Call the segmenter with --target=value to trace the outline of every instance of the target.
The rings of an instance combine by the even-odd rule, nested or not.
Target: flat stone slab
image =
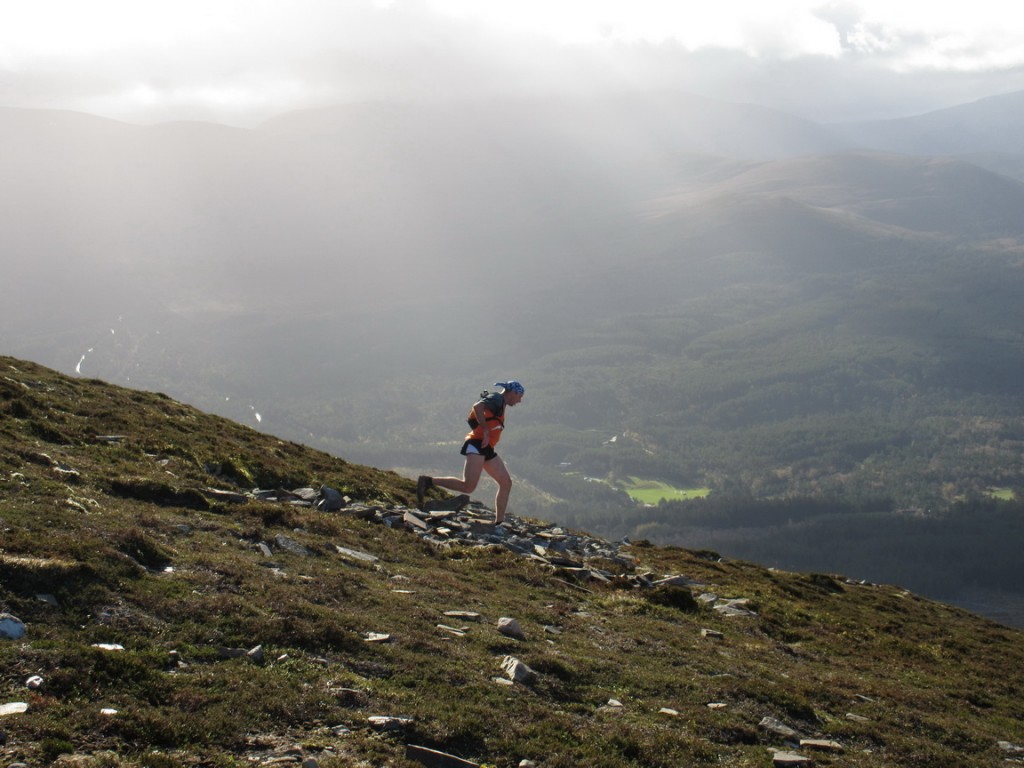
[[[764,717],[759,724],[760,727],[766,730],[784,738],[794,739],[798,739],[800,735],[796,730],[786,725],[775,718],[769,717]]]
[[[344,557],[365,562],[376,562],[380,559],[377,556],[356,550],[337,545],[335,545],[335,548],[338,553]]]
[[[459,619],[465,621],[481,621],[481,616],[479,613],[471,611],[453,610],[443,612],[444,617]]]
[[[773,759],[773,766],[786,767],[806,766],[811,764],[811,759],[798,753],[784,752],[774,752]]]

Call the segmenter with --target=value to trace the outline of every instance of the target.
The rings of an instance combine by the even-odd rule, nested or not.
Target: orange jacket
[[[489,445],[493,447],[498,443],[502,435],[505,406],[504,400],[500,393],[490,393],[484,397],[469,410],[467,421],[472,430],[467,434],[466,439],[483,439],[484,424],[478,423],[475,412],[476,405],[482,405],[486,425],[489,430]]]

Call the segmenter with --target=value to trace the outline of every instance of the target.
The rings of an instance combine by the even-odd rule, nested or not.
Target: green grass
[[[630,485],[623,485],[623,490],[633,499],[642,503],[654,505],[663,500],[684,500],[707,497],[711,493],[711,489],[706,487],[696,488],[680,488],[665,482],[656,480],[647,480],[635,477],[630,477]]]
[[[262,485],[324,482],[384,508],[410,504],[410,481],[266,436],[154,395],[64,377],[32,364],[0,357],[0,607],[26,622],[26,638],[0,642],[0,701],[26,701],[29,711],[4,718],[0,764],[47,765],[71,751],[82,768],[173,768],[267,764],[297,745],[324,768],[363,766],[415,768],[404,756],[407,743],[421,745],[501,768],[530,759],[547,768],[640,768],[681,765],[765,768],[779,740],[758,727],[764,716],[780,719],[810,736],[836,739],[846,748],[842,755],[815,755],[816,767],[983,768],[1002,763],[999,740],[1024,745],[1024,634],[890,586],[850,585],[830,575],[800,575],[639,542],[628,548],[638,574],[683,575],[724,597],[746,597],[757,616],[728,619],[686,596],[682,587],[639,589],[611,582],[572,583],[571,576],[500,547],[440,547],[355,515],[265,503],[231,504],[203,496],[206,487],[242,488],[250,477]],[[496,684],[505,655],[516,655],[539,674],[532,686]],[[459,638],[438,630],[446,610],[474,610],[484,617]],[[381,734],[369,724],[373,714],[412,718],[406,730]],[[496,631],[499,616],[518,618],[527,639],[513,641]],[[339,546],[376,554],[378,562],[350,562],[337,555]],[[311,554],[296,555],[275,544],[282,534],[304,545]],[[263,661],[222,653],[258,645],[264,649]],[[390,634],[387,644],[365,643],[368,631]],[[118,445],[96,441],[95,435],[124,434]],[[32,674],[45,680],[38,692],[24,686]],[[97,643],[120,644],[122,652],[94,648]]]
[[[988,495],[996,499],[1007,501],[1012,501],[1016,499],[1016,495],[1012,489],[1006,488],[993,487],[988,489]]]

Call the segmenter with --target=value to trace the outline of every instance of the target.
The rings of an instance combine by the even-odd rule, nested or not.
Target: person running
[[[506,407],[514,406],[522,401],[526,389],[519,381],[510,380],[506,382],[498,382],[494,385],[501,390],[497,392],[484,392],[471,409],[467,420],[471,430],[466,436],[461,452],[465,459],[462,477],[443,477],[419,476],[417,484],[417,497],[418,507],[423,510],[425,492],[435,486],[460,493],[471,494],[477,486],[482,472],[486,471],[498,486],[495,501],[495,525],[503,523],[512,484],[512,479],[503,461],[494,450],[503,433]]]

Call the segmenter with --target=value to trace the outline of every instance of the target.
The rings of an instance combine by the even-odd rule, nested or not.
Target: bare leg
[[[484,465],[484,456],[475,454],[465,456],[465,461],[462,478],[452,477],[440,477],[432,478],[433,485],[461,493],[471,493],[477,487]]]
[[[495,499],[495,524],[503,522],[512,485],[512,479],[502,459],[498,456],[485,463],[483,467],[499,486]]]

